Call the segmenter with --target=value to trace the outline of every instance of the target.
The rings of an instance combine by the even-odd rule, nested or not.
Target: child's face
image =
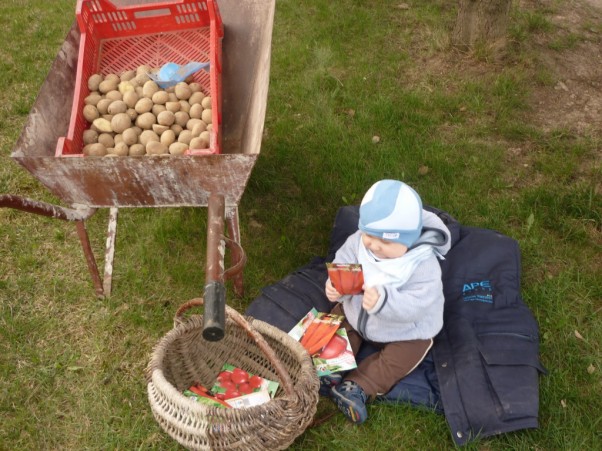
[[[371,251],[378,259],[387,259],[398,258],[404,255],[408,249],[405,245],[395,242],[382,239],[362,232],[362,241],[365,247]]]

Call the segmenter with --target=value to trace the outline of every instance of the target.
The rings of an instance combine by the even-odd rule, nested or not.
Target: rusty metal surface
[[[51,192],[68,204],[80,204],[97,207],[206,206],[209,193],[216,192],[223,194],[230,205],[239,203],[257,156],[257,155],[214,155],[199,157],[174,157],[68,158],[42,157],[31,158],[12,155],[15,159],[33,173]]]
[[[87,219],[95,213],[96,209],[80,206],[76,209],[71,209],[31,199],[16,195],[4,194],[0,196],[0,208],[4,207],[16,209],[23,211],[40,215],[68,221],[79,221]]]
[[[85,223],[84,221],[76,221],[76,229],[86,260],[87,265],[95,288],[95,291],[98,297],[104,297],[104,291],[97,264],[91,246]]]
[[[67,36],[40,91],[12,155],[15,160],[29,171],[55,195],[70,205],[79,204],[97,207],[207,206],[209,193],[221,193],[229,206],[238,204],[260,150],[268,92],[272,26],[276,0],[217,0],[225,29],[223,44],[223,113],[222,141],[223,151],[222,155],[152,158],[54,158],[58,138],[67,134],[72,104],[80,36],[75,21]]]

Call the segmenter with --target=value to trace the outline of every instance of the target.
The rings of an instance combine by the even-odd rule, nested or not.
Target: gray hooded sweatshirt
[[[435,253],[432,256],[419,263],[408,280],[402,285],[391,283],[378,287],[381,296],[376,306],[367,312],[362,306],[363,294],[342,296],[343,308],[347,319],[353,328],[367,340],[381,343],[432,338],[440,331],[443,325],[443,310],[444,300],[440,266]],[[438,216],[423,209],[423,232],[411,250],[425,243],[432,245],[440,255],[445,255],[450,248],[450,232]],[[358,230],[348,238],[335,255],[334,263],[358,263],[358,256],[362,232]]]

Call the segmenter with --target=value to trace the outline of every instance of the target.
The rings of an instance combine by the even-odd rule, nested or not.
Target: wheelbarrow
[[[217,340],[222,336],[225,312],[225,280],[232,279],[236,295],[242,295],[244,291],[242,271],[247,260],[241,245],[238,206],[260,151],[268,92],[272,29],[275,5],[274,0],[216,0],[224,30],[221,67],[221,152],[217,154],[152,158],[60,158],[55,155],[58,140],[67,135],[71,117],[78,60],[81,54],[79,26],[74,22],[40,90],[11,156],[67,206],[60,206],[8,194],[0,195],[0,207],[8,207],[75,223],[96,294],[100,297],[110,296],[118,214],[120,208],[173,207],[208,207],[204,336]],[[101,208],[110,208],[105,254],[104,273],[102,279],[91,248],[85,221]],[[184,0],[110,0],[118,5],[179,3]],[[231,269],[224,270],[225,249],[230,251]],[[194,4],[206,5],[202,0]]]

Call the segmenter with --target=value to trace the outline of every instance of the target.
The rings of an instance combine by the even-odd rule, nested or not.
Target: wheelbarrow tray
[[[101,158],[66,158],[54,157],[58,138],[66,135],[69,124],[75,85],[80,33],[76,23],[72,26],[57,56],[32,108],[11,156],[55,195],[69,205],[83,205],[94,208],[119,207],[207,206],[210,193],[221,193],[227,205],[238,205],[260,150],[268,93],[272,27],[275,5],[273,0],[217,0],[224,26],[222,80],[222,154],[190,156]]]

